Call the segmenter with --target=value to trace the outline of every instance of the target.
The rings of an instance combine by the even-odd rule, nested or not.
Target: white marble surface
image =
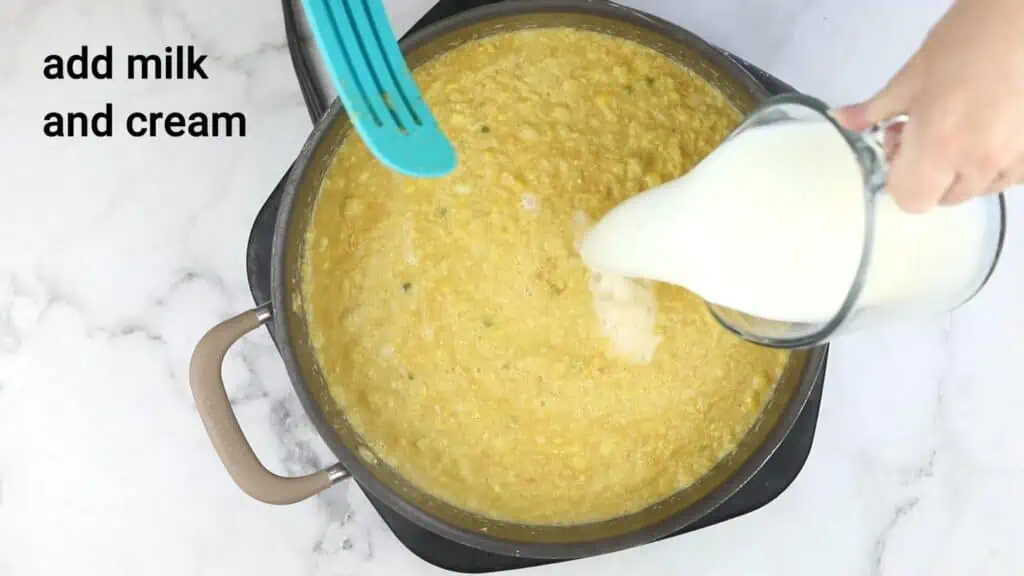
[[[199,335],[216,321],[251,306],[243,267],[247,232],[261,203],[301,145],[310,127],[286,56],[278,2],[178,0],[4,0],[0,5],[0,247],[0,576],[269,575],[426,575],[440,572],[412,556],[393,538],[359,491],[349,483],[305,504],[274,508],[246,498],[230,481],[205,438],[186,383],[187,360]],[[680,538],[604,557],[534,569],[535,574],[971,575],[1024,573],[1024,438],[1018,413],[1024,402],[1020,359],[1024,349],[1024,310],[1016,296],[1024,285],[1024,240],[1016,221],[1023,215],[1019,198],[1010,198],[1011,226],[1001,267],[981,297],[951,317],[852,338],[834,345],[814,449],[800,478],[782,497],[757,513]],[[946,3],[940,0],[751,0],[667,2],[644,0],[633,4],[674,20],[814,94],[838,104],[870,94],[907,56]],[[262,457],[279,473],[298,473],[331,459],[303,417],[270,339],[262,331],[247,338],[229,354],[225,375],[243,426]],[[50,109],[91,109],[109,100],[123,110],[243,110],[249,117],[249,137],[229,140],[156,139],[48,140],[41,135],[41,116]],[[45,53],[70,51],[83,43],[129,51],[161,50],[165,44],[193,43],[210,54],[210,80],[201,82],[43,81],[40,70]],[[394,0],[388,6],[399,28],[410,26],[431,0]]]

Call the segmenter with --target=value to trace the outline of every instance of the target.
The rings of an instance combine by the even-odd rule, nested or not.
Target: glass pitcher
[[[835,128],[835,137],[845,140],[852,158],[859,164],[863,178],[864,225],[863,246],[845,298],[830,318],[819,322],[787,322],[761,318],[709,302],[710,312],[722,326],[743,338],[762,345],[781,348],[803,348],[821,344],[843,333],[893,322],[914,319],[951,311],[972,298],[986,282],[993,271],[1001,251],[1005,230],[1005,207],[1003,194],[975,198],[963,204],[939,209],[920,218],[955,218],[964,225],[951,229],[950,236],[939,247],[925,241],[923,227],[920,238],[914,236],[914,230],[903,230],[896,245],[883,221],[879,221],[879,205],[886,193],[884,189],[889,165],[887,150],[895,144],[892,139],[908,118],[904,115],[883,122],[862,133],[852,132],[842,127],[827,113],[828,107],[822,102],[802,94],[786,94],[769,99],[754,112],[732,133],[731,138],[744,131],[771,124],[797,122],[827,122]],[[873,265],[882,249],[893,250],[893,246],[907,255],[904,270],[884,269]],[[971,246],[970,251],[955,255],[944,254],[942,246]],[[938,260],[948,256],[950,264],[947,268]],[[900,285],[893,296],[893,282]],[[889,252],[889,265],[894,260]]]

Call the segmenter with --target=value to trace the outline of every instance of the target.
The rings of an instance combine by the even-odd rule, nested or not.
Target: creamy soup
[[[428,103],[458,152],[458,169],[445,179],[414,179],[395,174],[376,161],[356,136],[347,137],[334,160],[315,204],[303,259],[303,304],[319,362],[333,396],[374,453],[422,489],[458,507],[496,519],[532,524],[567,524],[594,521],[643,509],[693,483],[733,450],[760,415],[787,360],[787,353],[746,344],[717,327],[700,299],[678,287],[591,276],[574,247],[582,228],[628,197],[684,173],[715,147],[741,119],[720,92],[680,64],[644,46],[597,33],[555,28],[512,32],[468,43],[420,67],[414,73]]]

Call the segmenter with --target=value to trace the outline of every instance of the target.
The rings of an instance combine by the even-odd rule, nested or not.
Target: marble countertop
[[[251,306],[244,266],[246,238],[255,214],[311,129],[288,59],[278,2],[178,0],[3,0],[0,10],[0,151],[3,168],[0,250],[0,576],[260,575],[423,575],[440,573],[404,549],[351,482],[298,506],[274,507],[251,501],[232,484],[206,438],[187,386],[187,363],[195,342],[213,323]],[[1017,301],[1024,279],[1024,238],[1013,222],[998,272],[977,299],[951,316],[848,338],[833,346],[814,448],[800,477],[779,499],[757,512],[689,535],[602,557],[528,570],[535,574],[879,575],[1024,574],[1024,435],[1021,431],[1020,353],[1024,352],[1024,309]],[[814,95],[837,104],[868,96],[905,60],[947,3],[941,0],[749,0],[670,2],[639,0],[628,3],[676,21]],[[279,473],[297,474],[332,460],[299,408],[271,340],[260,330],[233,348],[224,375],[241,424],[264,461]],[[164,138],[47,139],[41,133],[41,119],[48,110],[96,110],[109,100],[120,111],[244,111],[249,119],[247,138],[201,140]],[[44,56],[111,44],[119,53],[153,51],[178,43],[195,45],[209,55],[206,81],[43,80]],[[393,0],[388,6],[396,27],[404,30],[429,8],[431,0]],[[1023,217],[1024,205],[1010,193],[1010,221]]]

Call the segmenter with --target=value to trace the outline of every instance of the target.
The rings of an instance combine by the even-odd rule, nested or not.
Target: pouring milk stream
[[[589,230],[579,249],[585,264],[595,272],[681,285],[709,302],[722,323],[754,341],[781,346],[813,345],[852,325],[876,323],[949,311],[970,298],[983,285],[998,255],[1004,221],[1001,197],[982,198],[920,214],[905,214],[883,190],[885,158],[883,141],[870,141],[871,135],[845,132],[826,116],[824,106],[809,98],[793,95],[774,100],[756,112],[718,148],[687,174],[636,196],[615,207]],[[723,310],[750,321],[730,322]]]

